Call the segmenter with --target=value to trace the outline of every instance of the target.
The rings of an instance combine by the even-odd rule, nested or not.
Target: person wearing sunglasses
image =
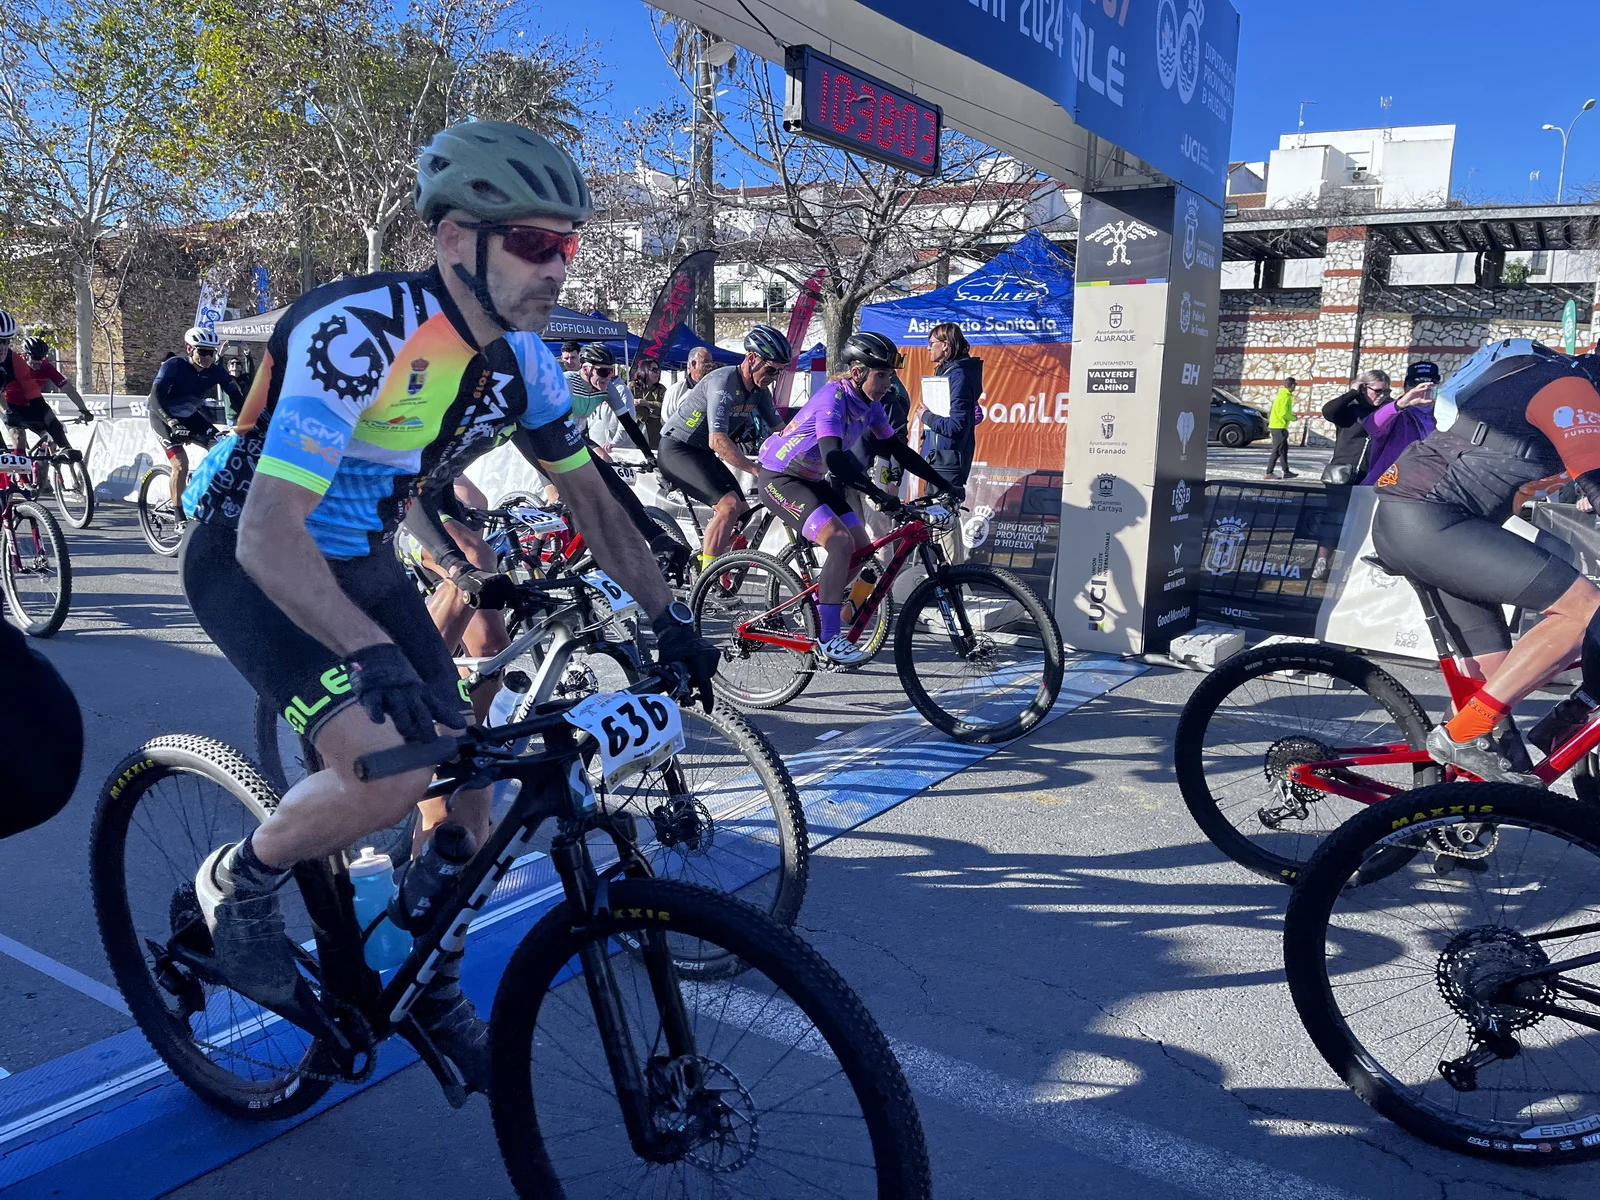
[[[768,325],[756,325],[744,339],[745,357],[739,364],[713,370],[685,394],[678,409],[663,427],[659,450],[661,473],[673,484],[714,509],[703,536],[701,563],[703,567],[729,548],[735,523],[749,508],[733,471],[756,475],[760,467],[740,449],[741,442],[758,444],[761,437],[783,426],[769,389],[793,358],[788,337]]]
[[[419,154],[413,207],[432,238],[436,263],[424,272],[376,274],[329,283],[300,297],[277,323],[233,435],[208,454],[185,497],[193,513],[179,559],[182,585],[200,625],[251,685],[315,748],[324,768],[289,788],[274,816],[237,843],[213,847],[195,876],[196,897],[212,935],[214,970],[233,990],[279,1012],[306,998],[277,895],[296,863],[341,851],[421,807],[423,822],[415,854],[426,861],[437,825],[479,846],[492,830],[488,789],[463,790],[449,802],[424,800],[430,769],[365,783],[355,773],[359,757],[465,728],[472,714],[450,651],[392,548],[403,519],[449,580],[479,608],[504,608],[517,594],[510,578],[470,562],[441,521],[460,473],[507,439],[558,488],[601,567],[638,600],[653,622],[658,659],[684,665],[706,698],[718,652],[695,633],[688,607],[674,600],[648,548],[600,478],[572,418],[572,400],[559,364],[542,339],[593,205],[585,178],[570,154],[540,135],[509,122],[473,121],[439,131]],[[454,931],[411,1013],[471,1091],[488,1090],[488,1029],[460,988],[461,944]],[[424,932],[427,918],[400,911],[396,919],[413,933]]]
[[[1387,372],[1374,369],[1363,372],[1354,380],[1350,389],[1329,401],[1322,407],[1322,416],[1335,427],[1335,446],[1328,465],[1324,469],[1321,480],[1326,484],[1340,486],[1353,484],[1362,476],[1365,459],[1369,448],[1369,436],[1363,421],[1389,402],[1392,393],[1391,378]]]
[[[171,466],[169,485],[173,510],[178,513],[189,478],[189,465],[185,445],[194,444],[208,449],[215,444],[220,432],[204,409],[218,387],[237,406],[244,402],[244,394],[235,378],[219,363],[219,340],[213,329],[196,325],[185,333],[185,356],[174,355],[163,362],[156,375],[148,400],[148,421]]]
[[[12,448],[18,455],[26,452],[26,431],[47,434],[75,461],[82,460],[81,452],[71,447],[64,428],[53,410],[43,399],[45,388],[52,387],[62,390],[78,409],[77,423],[88,423],[93,418],[78,390],[49,359],[50,346],[40,337],[28,337],[19,356],[11,347],[8,339],[0,339],[0,364],[7,366],[10,377],[0,390],[0,404],[6,426],[13,431]]]

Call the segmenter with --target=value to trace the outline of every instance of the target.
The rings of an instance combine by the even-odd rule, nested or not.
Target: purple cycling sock
[[[817,608],[819,616],[819,640],[823,643],[827,643],[840,632],[842,608],[842,604],[818,604]]]

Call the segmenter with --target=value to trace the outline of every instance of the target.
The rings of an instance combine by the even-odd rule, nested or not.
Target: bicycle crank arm
[[[469,1100],[469,1094],[459,1078],[409,1011],[404,1019],[394,1030],[415,1049],[422,1061],[426,1064],[440,1086],[447,1101],[453,1109],[462,1108]]]

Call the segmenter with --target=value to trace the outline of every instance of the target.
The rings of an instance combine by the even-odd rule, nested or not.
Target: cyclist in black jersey
[[[245,397],[235,379],[218,363],[219,339],[213,330],[196,325],[185,332],[185,356],[171,356],[159,367],[148,401],[148,421],[171,465],[169,485],[174,513],[182,512],[181,499],[188,482],[189,470],[185,444],[192,443],[209,450],[219,432],[205,412],[205,404],[214,389],[219,388],[239,406]]]
[[[1389,566],[1440,590],[1444,620],[1470,674],[1487,682],[1466,707],[1428,736],[1428,751],[1439,762],[1457,765],[1484,779],[1540,784],[1507,717],[1516,704],[1576,657],[1600,605],[1600,592],[1574,567],[1503,527],[1521,486],[1565,468],[1590,502],[1600,506],[1600,373],[1593,355],[1576,360],[1525,338],[1486,345],[1443,384],[1435,404],[1436,431],[1410,447],[1376,480],[1379,503],[1373,524],[1373,547]],[[1500,606],[1513,605],[1544,614],[1544,619],[1512,646]]]
[[[439,132],[419,156],[415,207],[433,233],[437,266],[421,274],[372,276],[335,282],[301,297],[277,325],[235,434],[208,455],[184,499],[196,518],[185,532],[182,583],[197,618],[231,663],[313,744],[326,767],[289,788],[275,814],[241,842],[212,852],[195,877],[196,896],[211,932],[217,971],[231,988],[278,1012],[294,1004],[305,986],[275,895],[297,862],[337,852],[405,816],[427,791],[430,769],[367,783],[354,770],[361,756],[464,727],[468,718],[458,673],[421,599],[391,550],[392,537],[417,489],[437,480],[443,487],[508,435],[554,479],[599,562],[652,616],[660,659],[682,663],[704,690],[719,657],[695,632],[687,606],[674,602],[641,538],[615,505],[569,417],[571,404],[558,364],[536,332],[547,324],[591,207],[584,177],[571,157],[536,133],[501,122],[470,122]],[[489,1072],[487,1029],[459,987],[459,953],[439,961],[412,1013],[473,1090],[486,1090]],[[472,565],[458,551],[446,567],[453,582],[482,606],[501,606],[515,594],[507,577]],[[489,832],[489,791],[478,789],[455,796],[449,817],[480,842]]]

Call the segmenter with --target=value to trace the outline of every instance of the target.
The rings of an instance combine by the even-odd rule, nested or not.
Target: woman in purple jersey
[[[898,437],[880,402],[891,387],[899,351],[885,336],[859,331],[847,340],[841,355],[843,373],[824,386],[795,414],[784,429],[766,438],[759,456],[758,488],[761,501],[789,526],[824,550],[826,557],[818,577],[819,650],[826,659],[845,666],[865,657],[840,629],[842,606],[853,552],[870,544],[860,519],[850,508],[842,487],[855,487],[889,513],[899,508],[898,500],[874,485],[850,449],[866,437],[875,455],[889,456],[945,494],[961,499],[962,492]]]

